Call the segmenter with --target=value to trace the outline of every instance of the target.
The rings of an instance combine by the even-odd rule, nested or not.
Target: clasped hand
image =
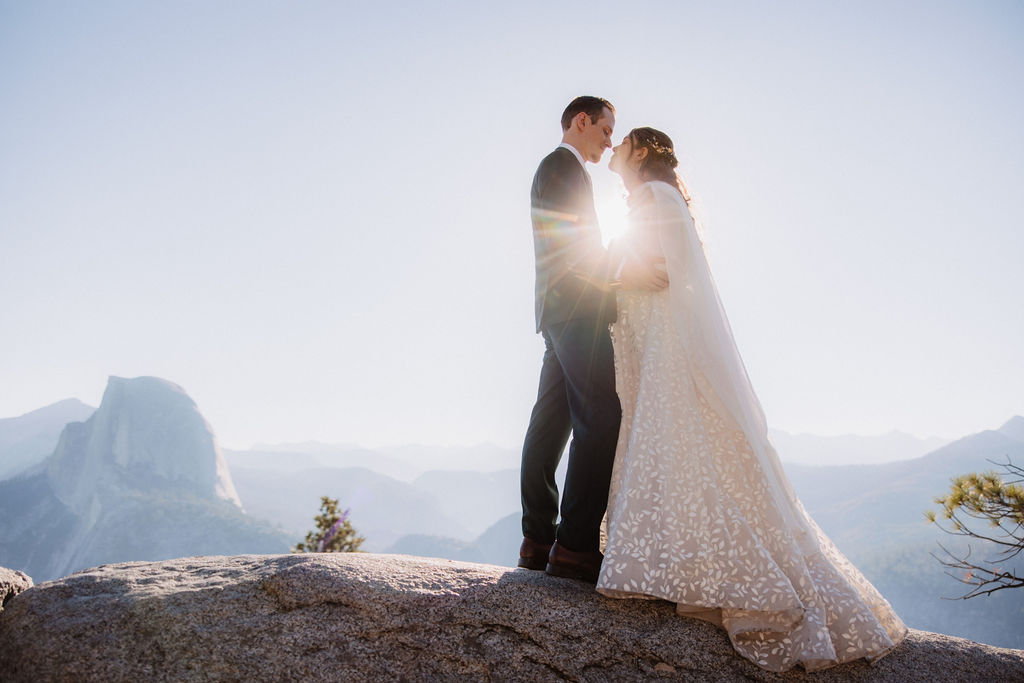
[[[653,257],[645,259],[630,255],[626,257],[623,263],[620,276],[621,288],[628,290],[636,290],[659,291],[665,289],[669,283],[668,276],[664,268],[665,257]]]

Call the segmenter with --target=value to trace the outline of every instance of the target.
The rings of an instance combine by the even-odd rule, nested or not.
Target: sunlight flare
[[[622,236],[627,228],[627,206],[622,196],[612,198],[603,198],[597,201],[596,206],[603,241],[605,245]]]

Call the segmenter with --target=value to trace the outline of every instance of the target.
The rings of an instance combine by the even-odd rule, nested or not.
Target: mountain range
[[[486,443],[469,446],[430,446],[415,444],[373,448],[366,448],[352,444],[331,444],[310,441],[298,443],[258,444],[243,450],[221,449],[227,460],[249,468],[294,471],[318,467],[342,468],[362,467],[401,481],[411,482],[424,473],[437,470],[492,471],[518,468],[520,459],[519,450]],[[860,464],[876,464],[917,458],[947,444],[948,440],[937,437],[921,438],[898,431],[876,436],[795,434],[772,429],[770,433],[783,462],[814,466]],[[39,462],[51,455],[66,424],[85,420],[96,410],[77,399],[67,399],[17,417],[0,418],[0,480],[9,477]]]
[[[246,514],[211,429],[182,388],[160,379],[148,377],[126,379],[111,377],[99,408],[85,421],[65,424],[52,455],[21,473],[0,481],[0,565],[24,571],[38,581],[57,578],[77,570],[106,563],[133,560],[157,560],[194,555],[287,552],[291,536]]]

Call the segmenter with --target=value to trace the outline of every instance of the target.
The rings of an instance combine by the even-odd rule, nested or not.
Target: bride
[[[652,128],[637,128],[615,147],[608,167],[621,176],[629,195],[630,223],[623,247],[641,259],[664,259],[671,285],[661,292],[618,291],[618,320],[612,328],[617,389],[623,409],[607,512],[608,540],[596,590],[614,598],[659,598],[677,603],[677,613],[707,619],[726,629],[735,650],[764,669],[781,672],[800,664],[810,671],[859,658],[878,659],[906,637],[906,628],[887,602],[813,522],[794,493],[768,437],[765,419],[736,347],[689,209],[689,196],[674,170],[677,162],[670,137]]]

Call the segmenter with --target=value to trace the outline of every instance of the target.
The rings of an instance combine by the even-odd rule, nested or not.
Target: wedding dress
[[[615,598],[658,598],[676,602],[678,613],[710,620],[726,630],[736,651],[765,669],[780,672],[801,664],[809,671],[860,658],[875,660],[888,652],[906,636],[906,627],[881,595],[843,555],[808,516],[785,475],[767,433],[765,418],[741,361],[688,207],[678,190],[659,180],[638,188],[630,197],[629,247],[643,254],[664,254],[670,282],[669,289],[657,293],[625,291],[618,294],[618,320],[612,328],[617,388],[623,410],[607,513],[608,539],[597,591]]]

